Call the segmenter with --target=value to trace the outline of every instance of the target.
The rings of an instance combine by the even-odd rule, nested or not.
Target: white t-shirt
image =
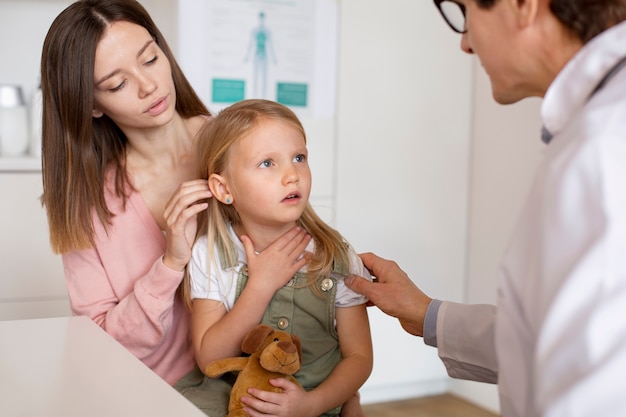
[[[199,238],[193,248],[189,267],[191,282],[191,299],[201,298],[221,301],[229,312],[234,304],[237,281],[240,270],[246,265],[247,259],[243,245],[231,227],[229,227],[230,234],[236,244],[238,261],[235,267],[223,270],[220,265],[211,268],[211,276],[207,277],[208,247],[206,234]],[[368,299],[346,287],[343,279],[337,279],[336,307],[348,307],[363,304]],[[352,247],[349,247],[350,272],[371,280],[371,276]],[[315,242],[311,241],[305,251],[313,252]],[[215,259],[219,259],[220,254],[216,253]],[[306,272],[305,266],[300,272]]]

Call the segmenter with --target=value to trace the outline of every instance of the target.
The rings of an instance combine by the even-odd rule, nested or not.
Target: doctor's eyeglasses
[[[466,20],[466,10],[464,5],[452,0],[433,0],[436,6],[444,19],[451,29],[458,33],[462,34],[468,31],[465,26]]]

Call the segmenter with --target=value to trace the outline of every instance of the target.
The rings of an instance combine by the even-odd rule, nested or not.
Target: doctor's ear
[[[214,198],[215,198],[224,204],[231,204],[234,202],[234,198],[230,190],[227,182],[224,177],[218,174],[210,174],[208,181],[209,188]]]

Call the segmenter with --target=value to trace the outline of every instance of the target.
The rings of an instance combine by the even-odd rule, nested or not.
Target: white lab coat
[[[437,337],[439,353],[451,376],[494,382],[497,373],[502,417],[621,417],[626,416],[626,326],[626,67],[617,73],[605,86],[589,99],[594,88],[609,70],[626,55],[626,21],[590,41],[564,68],[547,91],[542,108],[543,125],[553,134],[511,241],[500,267],[497,310],[489,306],[468,306],[451,303],[442,303],[437,320]]]

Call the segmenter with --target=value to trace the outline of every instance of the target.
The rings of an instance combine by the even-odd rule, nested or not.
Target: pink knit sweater
[[[171,270],[161,262],[166,246],[166,239],[139,193],[132,192],[124,210],[122,202],[107,186],[106,198],[108,206],[115,215],[107,233],[99,221],[95,220],[96,248],[71,252],[62,256],[69,297],[73,314],[88,316],[162,378],[172,385],[193,368],[195,363],[189,336],[189,314],[175,293],[183,276],[183,272]]]

